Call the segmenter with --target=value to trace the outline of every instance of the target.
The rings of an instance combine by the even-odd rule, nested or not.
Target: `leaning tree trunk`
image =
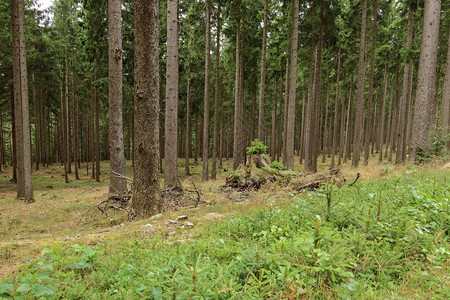
[[[135,31],[134,35],[135,41],[135,100],[134,112],[135,116],[134,125],[135,164],[134,171],[133,197],[131,207],[138,218],[148,217],[157,213],[159,209],[160,199],[160,174],[159,165],[160,161],[159,140],[159,115],[160,111],[159,102],[160,93],[159,74],[159,59],[158,55],[159,47],[158,27],[159,13],[157,0],[135,0]]]
[[[412,130],[412,136],[411,159],[414,162],[418,162],[423,151],[431,149],[431,143],[429,136],[432,124],[433,102],[434,100],[436,68],[440,20],[441,0],[425,0],[424,17],[418,75],[418,80],[416,96],[416,103],[414,113],[414,122]]]
[[[110,162],[111,168],[109,190],[109,195],[123,195],[128,191],[126,181],[124,176],[126,175],[123,133],[122,98],[122,42],[121,19],[121,0],[108,0],[108,23],[109,45],[109,136]]]

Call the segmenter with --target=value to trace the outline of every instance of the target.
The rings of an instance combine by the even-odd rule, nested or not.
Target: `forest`
[[[0,0],[0,298],[13,299],[446,299],[450,293],[450,0]]]

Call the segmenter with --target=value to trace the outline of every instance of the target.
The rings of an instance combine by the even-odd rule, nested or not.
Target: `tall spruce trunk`
[[[410,74],[410,70],[412,66],[412,62],[410,56],[406,57],[403,78],[402,93],[400,101],[399,109],[398,130],[397,135],[398,147],[395,164],[399,164],[405,162],[406,151],[406,147],[407,123],[407,109],[410,93],[409,95]],[[414,8],[410,5],[408,19],[407,38],[405,47],[409,50],[413,41],[413,28]]]
[[[218,116],[219,110],[219,98],[220,94],[219,85],[219,77],[220,55],[220,40],[221,22],[220,18],[221,8],[220,4],[218,4],[217,19],[216,47],[215,56],[215,87],[214,110],[214,116],[213,149],[213,153],[211,171],[211,178],[216,180],[217,166],[216,168],[217,162],[218,150],[218,133],[219,114]]]
[[[352,166],[358,167],[360,159],[361,145],[362,141],[363,125],[364,101],[364,92],[366,72],[365,52],[366,44],[367,1],[368,0],[363,0],[362,6],[361,29],[360,42],[359,59],[358,72],[357,95],[357,99],[354,125],[353,148]]]
[[[450,33],[448,37],[447,57],[444,84],[442,99],[441,119],[441,136],[448,136],[450,133]],[[450,149],[450,138],[446,142],[446,146],[449,151]]]
[[[110,174],[109,195],[123,195],[128,191],[125,177],[126,173],[124,149],[122,103],[123,103],[122,94],[122,41],[121,18],[121,0],[108,0],[108,23],[109,45],[109,138],[110,160]]]
[[[164,158],[165,162],[164,173],[164,187],[169,188],[179,186],[177,164],[178,152],[177,154],[178,112],[178,80],[179,76],[178,71],[178,0],[167,0],[167,62],[166,66],[167,70],[166,79],[166,94],[165,117],[165,154]]]
[[[135,28],[134,36],[135,40],[135,89],[134,112],[135,116],[134,125],[135,164],[134,171],[133,200],[131,206],[137,218],[144,218],[155,214],[159,211],[160,195],[160,181],[159,117],[160,110],[159,103],[160,92],[159,75],[159,58],[158,54],[159,42],[158,29],[159,13],[157,0],[135,0],[134,20]]]
[[[259,95],[259,107],[258,112],[259,110],[258,121],[258,138],[260,141],[264,141],[265,135],[264,109],[265,95],[265,88],[266,66],[266,59],[267,43],[268,21],[268,0],[264,0],[264,12],[263,35],[262,51],[261,62],[260,78]]]
[[[12,9],[12,30],[13,52],[13,70],[14,92],[15,125],[16,143],[17,194],[17,198],[22,198],[27,202],[34,202],[31,174],[31,144],[30,129],[29,110],[28,87],[25,35],[25,27],[24,4],[24,0],[13,0],[11,5]]]
[[[209,174],[208,167],[209,169],[208,157],[209,159],[209,98],[210,92],[209,88],[210,70],[210,58],[211,30],[210,26],[211,16],[211,5],[210,0],[207,0],[206,5],[206,43],[205,50],[206,48],[205,57],[205,79],[204,102],[204,110],[203,143],[203,154],[202,177],[202,181],[208,180]]]
[[[241,48],[240,50],[241,39],[240,35],[241,27],[239,19],[237,23],[236,36],[236,59],[235,82],[235,93],[234,124],[233,152],[233,168],[235,171],[241,162],[240,143],[241,141],[242,129],[241,108],[241,103],[240,90],[241,86],[240,81],[240,66]]]
[[[71,54],[72,76],[72,92],[73,118],[72,116],[73,124],[73,156],[75,172],[75,178],[79,181],[79,165],[80,161],[79,156],[79,115],[78,100],[76,94],[76,86],[75,75],[76,77],[75,68],[74,53],[72,50]]]
[[[441,4],[441,0],[425,0],[424,17],[420,57],[419,61],[418,80],[416,95],[416,101],[414,113],[414,122],[412,130],[412,139],[411,160],[416,163],[421,159],[420,155],[431,148],[431,141],[429,137],[432,125],[434,101],[436,69],[438,46]]]
[[[276,127],[277,113],[277,99],[276,95],[277,91],[277,79],[275,76],[274,83],[275,87],[274,88],[274,96],[272,99],[272,112],[271,133],[271,144],[270,142],[271,150],[271,158],[273,162],[275,160],[276,150],[276,131],[277,125]]]
[[[289,91],[288,110],[287,119],[286,142],[286,167],[292,170],[294,169],[294,152],[295,130],[295,113],[296,91],[297,68],[298,46],[298,34],[299,12],[299,0],[293,0],[293,9],[291,41],[290,58],[290,62]]]
[[[186,142],[185,149],[185,172],[187,176],[191,175],[190,172],[190,164],[189,162],[191,150],[191,141],[190,110],[190,65],[188,65],[188,73],[186,92],[186,133],[185,144]]]
[[[340,107],[339,102],[340,88],[340,84],[341,62],[341,49],[339,46],[338,59],[337,75],[336,80],[336,91],[334,109],[333,133],[332,149],[331,164],[331,168],[335,168],[335,156],[337,151],[337,147],[339,132],[339,111]]]
[[[389,74],[388,64],[385,64],[384,75],[383,97],[382,104],[380,111],[380,116],[379,137],[379,162],[382,162],[383,158],[383,148],[385,140],[385,109],[387,97],[388,82],[388,78]]]
[[[372,140],[372,123],[376,123],[372,121],[372,109],[374,94],[374,86],[375,66],[376,52],[377,30],[378,8],[378,0],[373,0],[373,12],[372,35],[372,41],[370,57],[370,68],[369,79],[367,107],[367,116],[365,124],[364,154],[364,165],[368,165],[369,158],[370,154],[369,147]]]

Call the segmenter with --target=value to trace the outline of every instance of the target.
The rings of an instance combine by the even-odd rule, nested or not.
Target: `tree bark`
[[[385,64],[384,75],[384,83],[383,96],[383,100],[380,112],[380,126],[379,132],[380,130],[379,137],[380,135],[379,145],[380,143],[379,150],[380,148],[379,157],[379,162],[382,162],[383,158],[383,148],[385,140],[385,109],[387,96],[388,82],[389,71],[388,68],[388,64]]]
[[[122,42],[121,19],[121,0],[108,0],[108,23],[109,45],[109,138],[110,160],[110,174],[109,195],[123,195],[128,191],[126,181],[124,177],[126,174],[124,150],[123,127],[123,119],[122,108],[123,104],[122,93]]]
[[[31,174],[31,142],[30,131],[29,110],[28,87],[27,71],[25,29],[24,0],[12,0],[12,13],[13,67],[15,120],[16,146],[17,178],[17,197],[22,198],[27,202],[34,202]]]
[[[265,134],[264,113],[265,91],[266,64],[267,39],[268,25],[268,0],[264,0],[264,12],[263,35],[263,42],[262,47],[261,66],[260,76],[259,99],[259,109],[258,122],[258,138],[260,141],[264,141]]]
[[[235,82],[235,97],[234,120],[234,130],[233,153],[233,170],[237,169],[237,168],[241,162],[241,152],[240,154],[241,144],[240,146],[242,131],[241,106],[240,87],[241,89],[240,78],[240,61],[241,51],[240,47],[241,41],[240,35],[241,27],[239,19],[237,23],[236,38],[236,59]]]
[[[295,113],[296,91],[297,67],[297,60],[298,56],[297,52],[298,46],[298,34],[299,12],[299,0],[293,0],[293,9],[291,41],[290,60],[289,92],[288,107],[287,121],[286,142],[286,167],[292,170],[294,169],[294,153],[295,131]]]
[[[218,4],[217,19],[217,31],[216,36],[215,69],[215,89],[214,112],[214,122],[213,145],[213,154],[211,172],[211,178],[216,180],[216,175],[217,171],[216,168],[216,164],[218,153],[218,132],[219,114],[218,116],[219,110],[219,97],[220,93],[219,86],[219,77],[220,55],[220,40],[221,22],[220,18],[221,8],[220,4]]]
[[[209,150],[209,96],[210,92],[209,89],[210,67],[210,47],[211,31],[210,27],[211,11],[211,5],[210,0],[207,0],[206,7],[206,36],[205,69],[205,81],[204,104],[204,116],[203,139],[203,154],[202,177],[202,181],[207,181],[209,176],[208,166]]]
[[[191,148],[191,139],[190,118],[190,64],[188,67],[188,73],[186,93],[186,135],[185,144],[186,142],[185,149],[185,172],[187,176],[191,175],[190,172],[190,163],[189,163]]]
[[[177,151],[178,115],[178,80],[179,76],[178,71],[178,0],[167,0],[167,59],[166,90],[165,121],[165,154],[164,158],[165,162],[164,173],[164,184],[165,188],[170,188],[179,186],[179,183],[177,173],[177,161],[178,155]]]
[[[135,42],[135,100],[134,112],[135,116],[134,127],[135,162],[134,173],[133,198],[131,206],[137,218],[143,218],[156,214],[159,209],[160,198],[159,141],[159,115],[160,111],[159,102],[160,93],[159,62],[158,50],[159,45],[158,28],[159,17],[158,0],[135,0],[135,30],[134,34]]]
[[[400,101],[399,110],[398,129],[397,135],[398,147],[395,164],[405,163],[406,149],[406,141],[407,113],[407,108],[409,100],[409,95],[410,73],[410,69],[412,64],[411,59],[408,54],[408,57],[406,57],[403,78],[402,93]],[[405,47],[408,51],[413,41],[413,27],[414,9],[411,5],[409,9],[408,21],[407,38]]]
[[[436,73],[436,68],[438,45],[441,4],[441,0],[425,0],[424,17],[418,75],[418,85],[416,95],[416,103],[414,113],[414,122],[412,130],[412,140],[411,159],[414,163],[419,161],[421,152],[431,148],[431,142],[429,136],[432,124],[433,102],[435,89],[434,85]]]
[[[366,130],[365,128],[364,151],[364,165],[368,165],[368,162],[370,154],[369,147],[372,140],[372,136],[371,132],[372,128],[372,109],[374,94],[374,86],[375,66],[376,52],[377,30],[378,8],[378,0],[373,0],[373,12],[372,35],[372,41],[370,59],[369,87],[367,105],[367,116],[365,124]]]
[[[440,121],[441,119],[441,136],[444,137],[450,135],[450,33],[448,39],[447,58],[446,65],[446,69],[444,83],[442,103],[441,116]],[[447,149],[450,150],[450,139],[447,139],[446,144]]]
[[[341,49],[339,46],[338,59],[337,75],[336,80],[336,93],[335,98],[334,113],[333,134],[332,149],[331,164],[331,168],[335,168],[335,157],[337,149],[338,138],[339,132],[338,128],[339,126],[339,111],[340,107],[339,102],[340,88],[340,84],[341,62]]]

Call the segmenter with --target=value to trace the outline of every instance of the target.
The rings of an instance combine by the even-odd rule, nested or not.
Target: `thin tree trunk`
[[[221,9],[220,3],[218,4],[217,19],[217,31],[216,36],[215,69],[215,89],[214,112],[214,122],[213,145],[213,154],[211,172],[211,178],[216,180],[216,172],[217,174],[216,166],[216,162],[218,154],[218,132],[219,114],[218,116],[219,110],[219,76],[220,54],[220,41],[221,21],[220,17]]]
[[[207,0],[206,7],[207,5],[206,14],[206,36],[205,69],[205,81],[204,104],[204,120],[203,133],[203,154],[202,177],[202,181],[207,181],[209,176],[208,166],[209,150],[209,98],[210,90],[209,92],[210,66],[210,48],[211,30],[210,26],[211,12],[211,5],[210,0]]]
[[[409,100],[409,96],[410,70],[412,63],[410,57],[407,57],[404,69],[403,79],[402,92],[399,108],[399,114],[397,134],[398,148],[395,163],[398,164],[405,162],[406,150],[406,138],[407,116],[407,108]],[[408,19],[407,38],[405,48],[409,49],[413,40],[413,26],[414,10],[413,6],[410,6]]]
[[[190,176],[190,166],[189,162],[191,146],[191,139],[190,118],[190,74],[191,72],[190,65],[188,65],[188,73],[186,93],[186,136],[185,143],[186,141],[185,150],[185,171],[186,175]]]
[[[178,119],[178,80],[179,76],[178,71],[178,0],[167,0],[167,54],[166,67],[167,71],[166,76],[166,94],[165,117],[165,142],[164,159],[165,163],[164,172],[164,184],[165,188],[170,188],[179,186],[177,165],[177,160],[178,156],[177,149]]]
[[[263,142],[265,135],[264,113],[265,91],[266,64],[267,37],[268,27],[268,10],[269,0],[264,0],[264,12],[263,35],[263,42],[262,47],[261,66],[260,76],[259,99],[259,107],[258,112],[259,110],[258,121],[258,139]]]
[[[293,14],[293,18],[291,38],[290,61],[289,92],[288,109],[287,120],[286,143],[286,167],[292,170],[294,169],[294,152],[295,130],[295,113],[296,91],[297,68],[298,58],[297,52],[298,46],[298,34],[299,12],[299,0],[294,0]]]
[[[123,133],[123,119],[122,108],[123,104],[122,93],[122,42],[121,19],[121,0],[108,0],[108,23],[109,45],[109,135],[110,169],[110,174],[109,195],[123,195],[128,192],[126,181],[124,177],[126,174]],[[105,144],[105,150],[109,145]]]
[[[241,110],[240,83],[240,62],[241,50],[240,48],[241,40],[240,34],[241,28],[239,19],[237,23],[236,36],[236,59],[235,84],[235,97],[234,120],[234,125],[233,158],[233,170],[237,169],[237,168],[241,162],[240,144],[242,131],[242,122],[240,108]]]
[[[366,71],[365,53],[367,12],[367,0],[363,0],[362,16],[361,21],[361,31],[360,42],[359,59],[358,76],[357,97],[356,110],[355,114],[354,137],[353,149],[352,166],[357,167],[359,166],[361,147],[363,128],[364,96],[365,79]]]
[[[384,75],[383,101],[380,112],[380,117],[381,115],[380,122],[380,132],[379,134],[380,138],[379,143],[380,145],[379,150],[380,148],[379,157],[379,162],[382,162],[383,158],[383,149],[385,138],[385,109],[387,96],[388,82],[389,71],[388,68],[388,64],[385,64]]]
[[[338,137],[339,132],[338,128],[339,126],[339,107],[340,109],[339,102],[340,84],[341,62],[341,49],[339,46],[338,59],[337,75],[336,84],[336,93],[335,98],[334,113],[333,134],[332,149],[331,164],[331,168],[335,168],[335,157],[337,149]]]

